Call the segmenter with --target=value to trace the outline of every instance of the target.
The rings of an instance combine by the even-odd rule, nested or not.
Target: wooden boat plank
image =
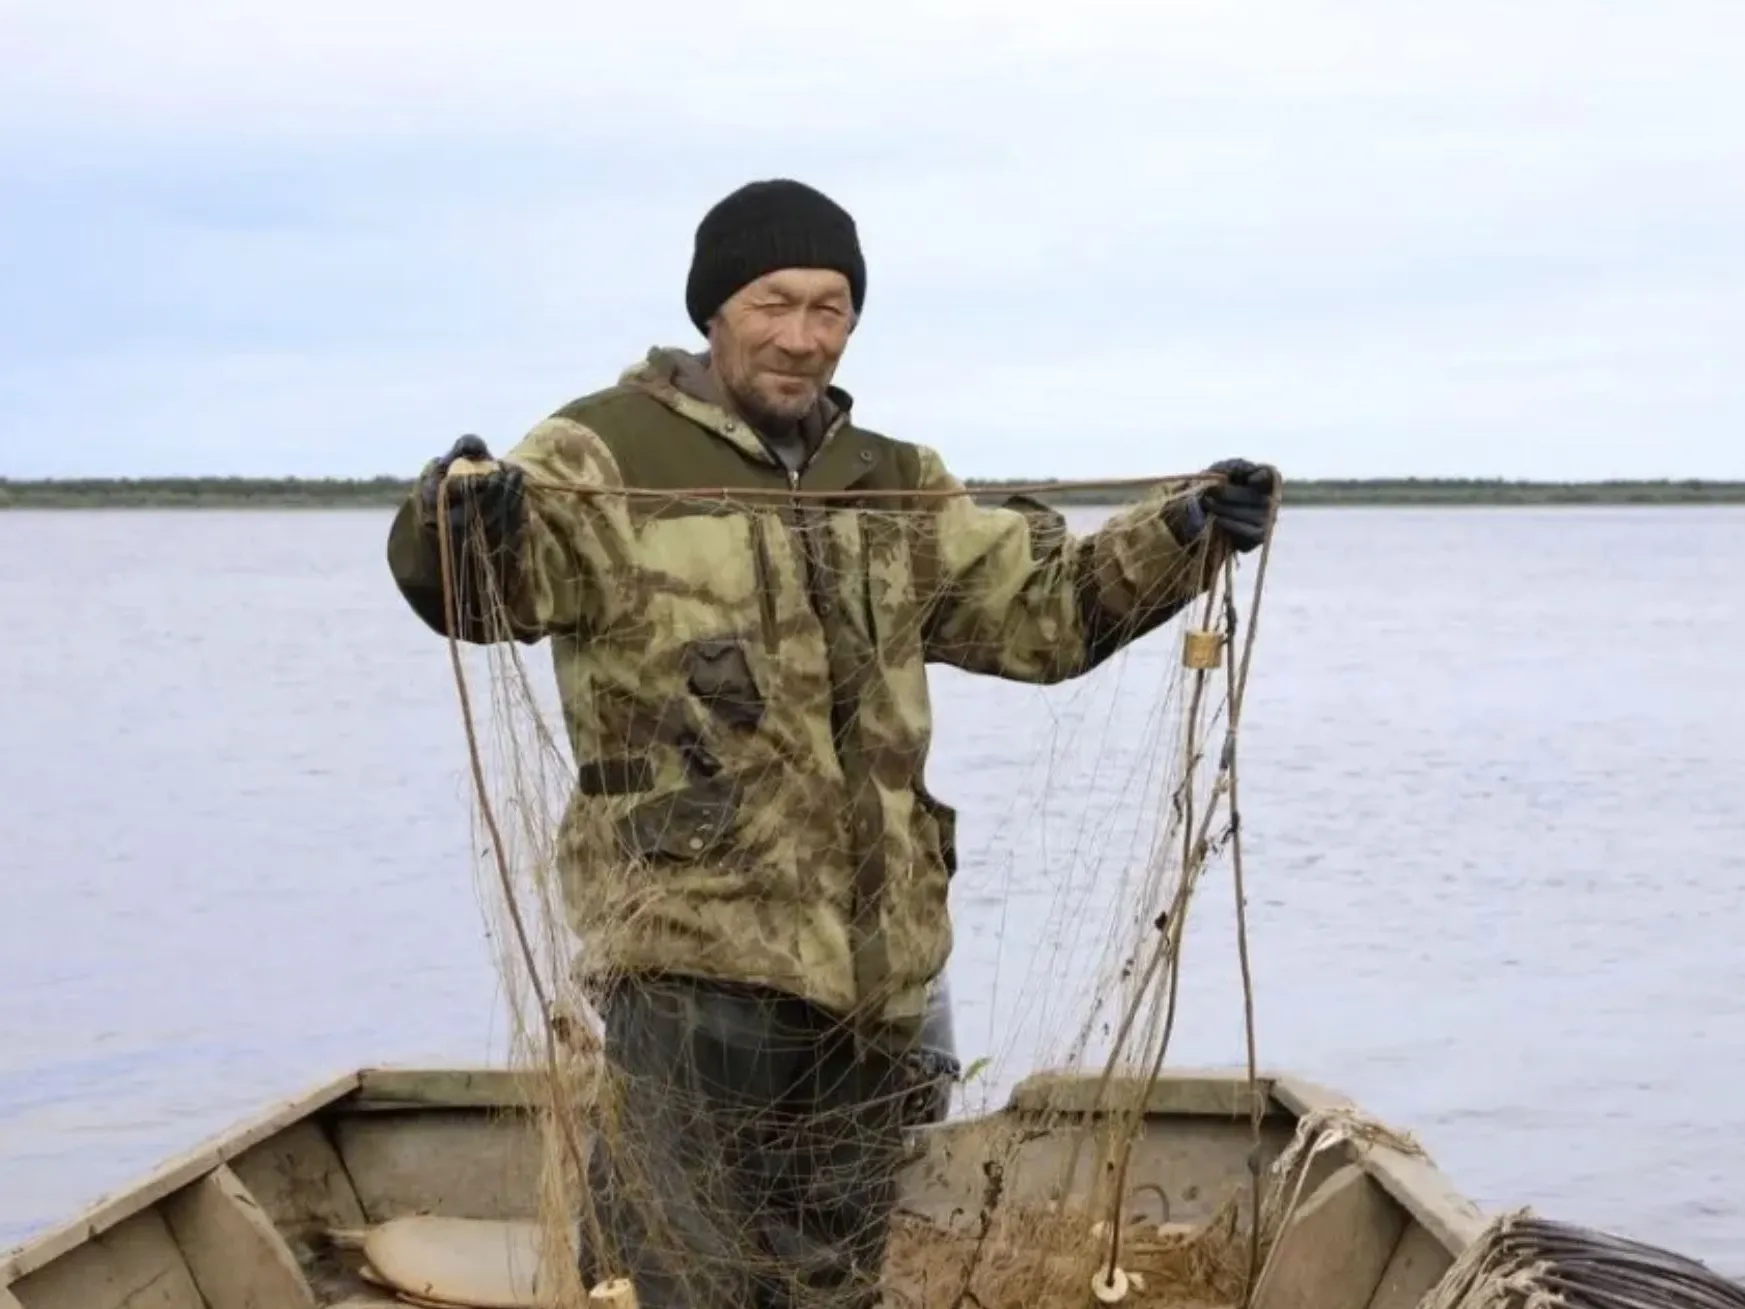
[[[334,1145],[318,1119],[307,1119],[263,1140],[232,1158],[229,1165],[272,1221],[291,1240],[301,1239],[313,1233],[339,1228],[363,1227],[367,1222],[361,1202]]]
[[[288,1243],[229,1166],[221,1166],[173,1195],[163,1205],[164,1218],[209,1309],[316,1309],[316,1298]]]
[[[333,1124],[333,1136],[345,1168],[370,1223],[381,1223],[403,1215],[431,1213],[470,1218],[509,1218],[526,1216],[537,1202],[543,1161],[539,1135],[527,1118],[492,1120],[476,1110],[428,1109],[389,1116],[372,1113],[341,1117]]]
[[[536,1074],[530,1070],[495,1068],[448,1069],[377,1067],[360,1070],[358,1090],[345,1107],[352,1111],[388,1111],[413,1108],[521,1108],[538,1102],[531,1080]]]
[[[1363,1144],[1352,1149],[1353,1156],[1389,1193],[1453,1255],[1457,1255],[1481,1234],[1487,1222],[1480,1210],[1454,1187],[1452,1183],[1429,1158],[1407,1154],[1384,1144]],[[1318,1109],[1337,1107],[1362,1109],[1348,1097],[1297,1077],[1281,1076],[1273,1082],[1273,1095],[1300,1118]]]
[[[1347,1163],[1331,1175],[1301,1204],[1281,1232],[1255,1289],[1254,1309],[1321,1309],[1334,1305],[1367,1305],[1411,1220],[1402,1207],[1360,1165]]]
[[[1246,1071],[1215,1069],[1178,1069],[1161,1072],[1147,1092],[1143,1110],[1149,1115],[1249,1118],[1257,1093],[1268,1116],[1284,1112],[1271,1095],[1272,1075],[1262,1074],[1251,1088]],[[1011,1092],[1006,1106],[1015,1112],[1092,1113],[1129,1106],[1137,1077],[1114,1077],[1105,1092],[1100,1073],[1044,1072],[1025,1077]]]
[[[333,1079],[283,1101],[239,1127],[175,1159],[124,1192],[96,1202],[72,1220],[49,1231],[0,1260],[0,1286],[11,1284],[83,1243],[103,1234],[248,1148],[356,1090],[359,1076],[354,1072]]]
[[[114,1223],[47,1264],[11,1283],[10,1290],[25,1309],[206,1309],[189,1268],[161,1213],[149,1208]]]
[[[993,1116],[949,1121],[918,1134],[919,1153],[906,1166],[899,1183],[903,1211],[949,1228],[976,1222],[985,1181],[984,1164],[990,1157],[1002,1160],[1004,1202],[1019,1207],[1044,1206],[1061,1198],[1062,1192],[1084,1194],[1094,1181],[1100,1158],[1085,1131],[1068,1121],[1041,1132],[1017,1117]],[[1228,1196],[1247,1185],[1254,1140],[1247,1120],[1162,1114],[1147,1121],[1135,1144],[1136,1189],[1127,1199],[1130,1214],[1158,1222],[1192,1222],[1207,1219]],[[1262,1127],[1261,1162],[1267,1165],[1289,1141],[1290,1125],[1273,1119]]]
[[[1366,1309],[1414,1309],[1438,1282],[1452,1264],[1454,1257],[1436,1236],[1418,1222],[1412,1222],[1403,1235]]]

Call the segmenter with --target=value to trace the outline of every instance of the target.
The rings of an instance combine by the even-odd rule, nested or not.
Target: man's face
[[[711,325],[709,337],[713,366],[737,408],[752,422],[792,423],[809,413],[829,385],[854,325],[850,286],[844,275],[830,270],[792,269],[773,272],[742,288],[724,304]]]

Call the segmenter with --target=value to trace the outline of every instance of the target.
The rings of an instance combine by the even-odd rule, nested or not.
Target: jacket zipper
[[[816,554],[815,526],[797,493],[800,487],[800,474],[788,468],[786,475],[792,495],[790,501],[801,546],[800,554],[805,572],[805,590],[810,606],[821,620],[827,616],[823,605],[824,599],[817,587],[821,561]]]
[[[753,540],[754,560],[757,576],[758,599],[766,648],[772,652],[778,650],[780,641],[775,592],[776,580],[768,540],[768,513],[753,510],[750,516],[750,528]]]

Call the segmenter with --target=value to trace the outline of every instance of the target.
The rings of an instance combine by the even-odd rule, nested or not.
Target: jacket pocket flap
[[[716,638],[691,642],[684,650],[684,665],[688,688],[712,712],[733,726],[754,727],[760,721],[764,710],[764,700],[743,644],[733,639]]]
[[[716,848],[731,834],[737,823],[740,800],[738,786],[726,778],[705,778],[686,788],[649,800],[631,809],[618,824],[619,838],[630,855],[645,859],[692,860]]]

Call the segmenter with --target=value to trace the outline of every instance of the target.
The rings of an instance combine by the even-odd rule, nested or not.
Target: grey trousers
[[[875,1304],[904,1141],[904,1099],[913,1078],[900,1047],[859,1037],[828,1014],[796,998],[676,978],[621,982],[601,1003],[607,1054],[620,1080],[623,1101],[590,1155],[590,1187],[606,1248],[583,1251],[584,1274],[591,1280],[626,1274],[635,1282],[642,1309],[862,1309]]]

